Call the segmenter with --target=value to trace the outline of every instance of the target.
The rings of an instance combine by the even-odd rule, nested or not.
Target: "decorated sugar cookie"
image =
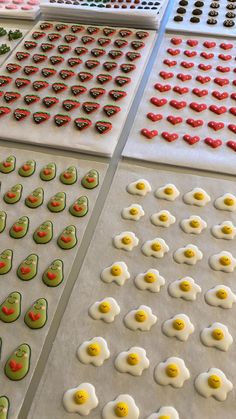
[[[126,189],[130,194],[144,196],[149,192],[151,191],[151,186],[149,182],[147,180],[143,179],[140,179],[136,181],[129,184]]]
[[[181,298],[188,301],[195,301],[197,297],[197,294],[201,292],[201,287],[197,284],[195,282],[193,278],[189,277],[183,277],[183,278],[176,280],[169,284],[168,291],[171,296],[175,298]]]
[[[81,196],[70,206],[69,211],[71,214],[72,215],[76,217],[84,217],[88,212],[88,204],[89,206],[88,198],[85,196]]]
[[[193,205],[201,207],[205,206],[205,205],[211,201],[211,199],[209,195],[201,188],[195,188],[193,189],[184,195],[183,199],[186,204]]]
[[[64,210],[66,206],[66,194],[63,192],[59,192],[50,198],[50,199],[47,205],[48,209],[52,212],[58,213]]]
[[[74,388],[68,390],[64,393],[63,398],[63,403],[65,410],[69,413],[77,413],[83,416],[88,416],[92,410],[96,408],[99,402],[95,392],[95,389],[93,385],[89,383],[81,383],[80,385]]]
[[[0,254],[0,275],[2,275],[6,274],[10,271],[12,267],[13,253],[11,249],[7,249],[3,251]]]
[[[233,384],[229,381],[224,373],[220,369],[216,368],[211,368],[206,372],[199,374],[195,381],[195,387],[199,394],[206,398],[213,397],[217,400],[221,401],[225,401],[227,397],[229,392],[233,390]]]
[[[175,408],[174,408],[170,406],[162,406],[157,413],[154,413],[147,417],[149,418],[146,419],[179,419],[179,415]]]
[[[50,287],[57,287],[62,282],[64,278],[63,265],[63,261],[59,260],[61,259],[57,259],[53,261],[48,268],[44,271],[42,279],[45,285],[46,285]]]
[[[141,290],[148,290],[152,292],[159,292],[161,287],[165,284],[165,279],[160,275],[158,270],[154,269],[149,269],[149,270],[143,273],[141,273],[135,277],[134,282],[137,288]]]
[[[115,366],[118,371],[124,373],[128,373],[135,376],[141,376],[144,370],[148,368],[150,363],[146,355],[146,351],[143,348],[139,347],[131,347],[128,351],[124,351],[118,354],[118,355],[115,360]]]
[[[32,279],[37,275],[38,265],[38,256],[35,254],[31,254],[25,259],[24,259],[18,267],[17,272],[18,277],[22,280],[23,280],[27,281]]]
[[[10,173],[15,170],[16,159],[15,156],[11,155],[4,160],[0,162],[0,173],[2,173],[6,174]]]
[[[51,240],[53,236],[53,225],[51,221],[49,220],[48,220],[44,222],[34,231],[33,237],[34,241],[38,244],[46,244],[51,241]]]
[[[5,396],[0,396],[0,419],[8,419],[9,410],[10,408],[10,404],[9,399]]]
[[[128,251],[132,251],[134,247],[138,246],[139,240],[133,232],[127,231],[125,231],[117,235],[113,238],[113,242],[114,246],[118,249],[122,249]]]
[[[5,229],[6,225],[7,215],[5,211],[0,211],[0,233],[2,233]]]
[[[97,170],[93,169],[91,169],[84,175],[81,181],[82,186],[87,189],[92,189],[96,188],[99,184],[99,174]]]
[[[11,323],[15,321],[19,318],[21,311],[21,295],[19,292],[15,291],[15,292],[10,293],[0,306],[0,320],[1,320],[6,323]]]
[[[4,370],[7,377],[11,380],[15,381],[19,381],[23,379],[28,373],[30,368],[31,349],[29,345],[25,343],[19,345],[6,362]]]
[[[203,344],[209,347],[214,347],[220,350],[224,351],[228,351],[229,347],[231,346],[233,342],[233,338],[229,331],[227,326],[221,323],[217,322],[214,323],[208,327],[204,328],[201,332],[201,340]]]
[[[75,183],[77,180],[77,170],[75,166],[70,166],[64,171],[60,174],[60,180],[63,184],[67,185],[71,185]]]
[[[236,301],[236,296],[228,286],[222,285],[218,285],[213,288],[209,289],[205,294],[205,299],[208,304],[213,306],[220,307],[226,309],[230,309]]]
[[[229,211],[231,212],[236,211],[236,198],[233,194],[229,193],[227,193],[222,196],[216,199],[214,203],[215,207],[220,210],[224,210]]]
[[[121,286],[126,282],[126,280],[130,278],[130,274],[127,266],[124,262],[120,261],[122,262],[115,262],[110,266],[104,269],[101,274],[101,279],[105,282],[109,283],[114,282]]]
[[[109,323],[113,322],[115,318],[120,312],[120,308],[117,302],[114,298],[110,297],[107,297],[100,301],[98,301],[92,304],[89,308],[89,313],[92,318],[98,320],[102,320],[107,323]]]
[[[232,273],[236,267],[236,259],[233,257],[231,253],[226,251],[223,251],[219,253],[211,256],[210,255],[209,262],[211,268],[217,271],[222,271],[228,273]]]
[[[56,167],[55,163],[50,163],[48,164],[42,168],[40,172],[40,176],[41,180],[46,181],[50,181],[55,178],[56,174]]]
[[[220,224],[214,225],[211,230],[212,233],[214,237],[219,238],[217,239],[233,240],[236,234],[236,228],[231,221],[224,221]]]
[[[101,366],[104,362],[106,360],[110,357],[110,352],[108,348],[107,343],[105,339],[101,337],[94,337],[94,338],[88,341],[83,342],[79,347],[77,351],[77,355],[80,361],[85,364],[92,364],[95,366]]]
[[[162,210],[157,213],[152,214],[150,218],[152,223],[157,226],[166,227],[166,228],[175,223],[176,219],[168,210]]]
[[[33,304],[27,311],[24,318],[25,323],[29,328],[34,329],[38,329],[43,328],[47,321],[47,312],[48,304],[46,299],[42,298],[36,300]]]
[[[142,248],[142,252],[143,252],[145,256],[152,256],[156,258],[163,258],[166,252],[167,253],[169,251],[169,247],[166,243],[164,239],[160,238],[154,238],[156,239],[146,241],[143,245]]]
[[[170,385],[175,388],[179,388],[182,387],[185,381],[190,378],[190,374],[188,368],[187,368],[183,359],[176,357],[170,357],[165,361],[158,364],[155,369],[154,374],[155,379],[157,383],[163,385],[163,386]]]
[[[29,226],[29,218],[26,216],[22,216],[14,223],[10,229],[9,233],[12,238],[18,239],[22,238],[27,234]]]
[[[177,198],[180,194],[179,190],[178,190],[174,184],[167,184],[162,187],[158,188],[155,192],[155,196],[160,199],[164,199],[169,201],[173,201],[177,199]]]
[[[25,201],[25,205],[30,208],[37,208],[42,205],[44,198],[44,192],[42,188],[40,187],[38,188],[37,188],[30,194],[26,197]]]
[[[122,217],[125,219],[137,221],[142,217],[143,217],[145,213],[141,205],[137,204],[133,204],[128,207],[124,208],[123,209],[121,213]]]
[[[190,265],[194,265],[203,258],[203,254],[202,253],[197,246],[196,246],[192,244],[189,244],[185,246],[185,247],[177,249],[174,254],[173,256],[175,261],[178,263],[182,264],[183,263]]]
[[[59,236],[57,240],[57,243],[59,247],[65,250],[67,250],[71,249],[76,246],[77,242],[76,227],[72,225],[70,225],[66,227]]]
[[[128,419],[138,419],[139,417],[139,409],[136,404],[134,400],[130,395],[126,394],[121,394],[114,400],[107,403],[104,407],[102,411],[102,418],[105,419],[116,419],[122,417],[124,417]]]
[[[187,315],[181,313],[176,315],[172,318],[167,320],[163,323],[162,330],[164,334],[170,337],[175,337],[181,341],[187,341],[189,337],[194,331],[194,326]]]
[[[152,312],[151,308],[145,305],[141,305],[136,309],[132,310],[125,316],[124,321],[125,325],[130,329],[133,330],[137,330],[146,331],[150,330],[152,326],[156,323],[157,319],[157,318]]]
[[[27,177],[31,176],[35,172],[36,166],[36,162],[33,160],[27,160],[19,169],[18,171],[19,175],[23,177]]]
[[[189,217],[189,218],[181,220],[180,225],[183,231],[188,234],[199,234],[207,227],[207,223],[199,216],[193,215]]]
[[[18,202],[21,198],[22,193],[23,189],[22,185],[21,184],[17,184],[13,186],[5,193],[3,198],[6,203],[9,204],[14,204]]]

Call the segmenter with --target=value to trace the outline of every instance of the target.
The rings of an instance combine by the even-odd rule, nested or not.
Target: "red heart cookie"
[[[167,51],[167,53],[173,56],[179,55],[180,53],[180,49],[174,49],[168,48]]]
[[[233,44],[229,43],[228,44],[226,43],[221,43],[220,46],[220,48],[224,50],[228,50],[233,48]]]
[[[161,114],[155,114],[151,112],[147,114],[147,118],[154,122],[156,122],[164,118],[163,117]]]
[[[224,73],[230,72],[230,67],[217,66],[216,69],[218,71]]]
[[[182,117],[176,116],[176,117],[172,115],[170,115],[167,117],[167,121],[171,123],[173,125],[175,125],[183,122],[183,121]]]
[[[216,46],[216,42],[210,41],[205,41],[203,44],[204,47],[209,48],[207,49],[214,48]]]
[[[234,133],[235,135],[236,133],[236,125],[232,124],[229,124],[228,127],[228,129]]]
[[[224,61],[228,61],[232,59],[232,56],[230,55],[220,54],[219,53],[218,58]]]
[[[203,71],[207,71],[212,69],[212,65],[205,65],[204,63],[200,63],[198,66],[199,69]]]
[[[163,106],[167,103],[167,99],[163,98],[159,99],[155,97],[152,97],[150,100],[150,102],[154,105],[158,107],[162,107]]]
[[[159,74],[161,78],[165,79],[164,80],[168,79],[173,78],[174,74],[174,73],[169,72],[161,71]]]
[[[188,41],[187,39],[187,43],[186,41],[187,45],[189,45],[191,47],[197,46],[198,45],[198,41],[194,39],[189,39]]]
[[[184,94],[188,93],[189,92],[189,88],[185,87],[182,87],[182,88],[178,86],[174,86],[173,89],[173,91],[181,95]]]
[[[166,59],[165,60],[164,58],[163,63],[169,67],[172,67],[176,65],[177,63],[177,61],[173,61]]]
[[[227,85],[229,84],[229,80],[227,79],[223,79],[218,77],[214,79],[214,83],[215,83],[221,86]]]
[[[194,88],[192,91],[192,93],[199,97],[202,97],[208,95],[208,90],[201,90],[197,88]]]
[[[187,74],[179,73],[178,75],[177,73],[177,78],[183,82],[183,81],[187,81],[192,79],[192,76]]]
[[[212,94],[212,96],[219,100],[222,100],[228,98],[229,94],[226,92],[222,92],[222,93],[218,91],[213,91]]]
[[[196,77],[196,80],[202,84],[208,83],[210,80],[211,82],[211,78],[208,76],[204,77],[199,75]]]
[[[185,50],[184,52],[184,56],[185,55],[188,57],[193,57],[197,55],[197,53],[198,52],[194,51]]]
[[[141,134],[146,137],[146,138],[151,139],[156,136],[158,135],[158,131],[156,130],[149,130],[144,128],[144,129],[141,130]]]
[[[208,124],[208,126],[214,130],[214,131],[218,131],[224,128],[224,124],[225,123],[221,122],[210,121]]]
[[[199,113],[207,109],[207,105],[206,104],[202,104],[194,102],[191,102],[189,106],[191,109]]]
[[[218,107],[217,105],[210,105],[209,108],[209,110],[217,114],[218,115],[220,115],[226,112],[227,110],[228,109],[224,106],[222,106]]]
[[[236,92],[233,92],[230,97],[232,98],[230,99],[236,100]]]
[[[219,139],[213,139],[209,137],[208,137],[204,139],[204,142],[209,146],[213,148],[217,148],[222,145],[222,141]]]
[[[159,83],[156,83],[154,86],[155,89],[161,92],[165,92],[170,90],[171,89],[171,85],[163,85]]]
[[[227,141],[226,145],[234,151],[236,152],[236,141],[230,140],[228,141]]]
[[[188,69],[194,67],[194,63],[193,62],[189,62],[183,61],[179,64],[181,64],[181,66]]]
[[[196,136],[191,136],[187,134],[186,133],[183,137],[184,141],[185,141],[190,145],[192,145],[200,141],[200,137]]]
[[[182,39],[180,38],[171,38],[171,40],[170,40],[173,45],[178,45],[182,43]]]
[[[208,53],[204,51],[202,52],[201,52],[200,56],[204,58],[205,59],[211,59],[215,56],[214,55],[213,53]]]
[[[187,103],[184,101],[179,101],[181,102],[174,100],[172,100],[169,102],[170,106],[174,107],[176,109],[181,109],[185,107],[186,107]]]
[[[186,123],[194,128],[202,126],[204,122],[202,121],[204,120],[195,120],[191,118],[188,118],[186,121]]]
[[[171,142],[172,142],[178,139],[179,135],[178,137],[178,134],[174,133],[164,132],[162,132],[162,139],[163,137],[166,141]]]

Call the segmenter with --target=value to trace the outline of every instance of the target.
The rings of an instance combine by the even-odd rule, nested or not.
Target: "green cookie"
[[[0,255],[0,275],[6,274],[11,270],[12,266],[13,253],[12,250],[8,249],[5,249]]]
[[[63,211],[66,205],[66,194],[63,192],[59,192],[50,198],[50,199],[47,205],[48,209],[52,212],[59,212]]]
[[[28,160],[19,168],[18,172],[20,176],[24,177],[28,177],[32,175],[35,171],[36,167],[36,162],[33,160]]]
[[[27,311],[25,315],[24,320],[27,326],[32,329],[39,329],[43,327],[46,324],[47,320],[47,310],[48,304],[46,299],[42,298],[36,300],[33,304]]]
[[[86,215],[88,211],[88,198],[85,196],[81,196],[70,206],[69,211],[73,216],[78,217],[82,217]]]
[[[5,396],[0,396],[0,419],[8,419],[8,416],[10,404],[9,399]]]
[[[6,222],[7,216],[6,212],[2,211],[0,211],[0,232],[1,234],[4,230],[6,226]]]
[[[15,170],[16,159],[13,155],[9,155],[4,161],[0,162],[0,172],[6,174],[7,174]]]
[[[30,363],[31,349],[29,345],[24,343],[17,347],[16,349],[11,355],[7,361],[5,365],[5,369],[4,370],[6,375],[10,380],[17,381],[21,380],[26,376],[29,371],[30,367]]]
[[[0,306],[0,320],[1,320],[6,323],[11,323],[15,321],[19,318],[21,311],[21,294],[18,292],[12,292],[3,302]]]
[[[66,169],[66,170],[62,172],[60,176],[60,180],[63,184],[70,185],[74,184],[77,180],[77,170],[75,166],[71,166]]]
[[[32,279],[37,275],[38,265],[38,256],[35,254],[31,254],[25,259],[24,259],[18,267],[17,272],[18,277],[22,280],[23,280],[27,281]]]
[[[9,233],[12,238],[19,239],[24,237],[27,233],[29,226],[29,218],[26,216],[22,216],[24,217],[21,217],[14,223],[10,229]]]
[[[57,286],[63,281],[64,277],[63,267],[63,263],[61,260],[57,259],[55,260],[54,260],[46,270],[43,275],[42,279],[43,279],[44,284],[50,287],[55,287]]]
[[[34,231],[33,237],[34,241],[38,244],[45,244],[49,242],[52,239],[53,235],[53,225],[51,221],[48,220],[44,222]]]
[[[21,184],[17,184],[15,185],[5,193],[3,198],[6,203],[10,204],[14,204],[18,202],[21,198],[23,188]]]
[[[40,172],[40,176],[41,180],[45,181],[49,181],[55,178],[56,174],[56,167],[55,163],[50,163],[48,164],[42,168]]]
[[[71,249],[76,246],[77,242],[76,231],[76,227],[72,225],[70,225],[65,228],[58,238],[57,243],[59,247],[65,250],[67,250]]]
[[[36,188],[31,194],[26,197],[25,201],[25,205],[29,207],[30,208],[37,208],[42,205],[44,198],[44,192],[42,188],[40,187],[38,188]]]
[[[86,188],[87,189],[93,189],[98,186],[99,182],[99,174],[96,169],[91,169],[85,174],[81,181],[82,186]]]

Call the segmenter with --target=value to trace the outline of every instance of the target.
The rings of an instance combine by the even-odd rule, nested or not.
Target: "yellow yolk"
[[[111,306],[109,302],[105,301],[103,301],[103,302],[99,304],[99,311],[102,313],[107,313],[111,310]]]
[[[124,245],[128,245],[131,244],[132,240],[129,236],[125,236],[121,238],[123,239],[121,240]]]
[[[188,258],[191,258],[195,256],[195,252],[191,249],[188,249],[184,251],[184,256]]]
[[[141,322],[145,322],[143,321],[147,320],[148,316],[146,312],[143,310],[139,310],[135,313],[135,317],[136,321]]]
[[[150,283],[154,283],[156,280],[156,276],[155,274],[151,272],[147,272],[144,277],[145,282]]]
[[[190,225],[192,228],[196,228],[200,227],[200,222],[198,220],[194,220],[194,219],[190,221]]]
[[[175,319],[172,324],[174,329],[179,331],[184,329],[185,327],[185,322],[181,319]]]
[[[143,182],[139,182],[136,184],[136,188],[139,190],[141,190],[145,189],[145,184]]]
[[[164,214],[160,214],[159,219],[160,221],[165,222],[168,220],[168,215],[163,213]]]
[[[139,211],[138,210],[137,208],[131,208],[129,211],[130,214],[133,215],[137,215]]]
[[[98,356],[100,353],[101,349],[99,345],[100,344],[95,343],[91,343],[93,344],[88,345],[87,349],[87,353],[91,356]]]
[[[89,398],[89,395],[87,391],[85,390],[79,390],[75,392],[73,398],[75,403],[81,405],[79,404],[83,404],[86,403]]]
[[[175,364],[168,364],[165,370],[168,377],[173,378],[177,377],[179,374],[179,369],[177,365]]]
[[[211,388],[216,389],[221,387],[221,378],[219,376],[215,375],[210,375],[212,376],[209,376],[208,380],[208,384]]]
[[[172,418],[168,415],[162,415],[157,418],[159,419],[170,419]]]
[[[223,257],[220,257],[219,261],[221,265],[225,266],[229,266],[231,263],[231,262],[230,258],[226,256],[221,256]]]
[[[217,329],[213,329],[212,333],[212,337],[216,340],[218,341],[224,339],[224,334],[222,330],[223,329],[215,328]]]
[[[139,358],[138,354],[134,353],[130,353],[127,357],[127,360],[128,364],[133,366],[138,364],[139,362]]]
[[[221,230],[223,232],[221,233],[228,234],[232,234],[233,230],[230,226],[225,226],[227,225],[223,226]]]
[[[224,199],[224,204],[227,206],[233,206],[234,204],[234,199],[229,197]]]
[[[172,195],[173,193],[173,189],[170,187],[168,187],[164,189],[164,193],[167,195]]]
[[[151,249],[154,251],[160,251],[161,249],[161,244],[157,242],[156,242],[151,245]]]
[[[201,192],[195,192],[193,196],[196,200],[203,200],[204,198],[204,194]]]
[[[226,299],[228,295],[226,290],[224,289],[219,289],[218,291],[217,289],[216,296],[220,299]]]
[[[120,266],[116,265],[112,266],[112,267],[110,271],[113,276],[120,276],[122,272],[122,270]]]
[[[118,402],[115,407],[114,409],[116,416],[121,417],[125,417],[127,416],[129,412],[129,408],[127,404],[127,403],[122,402]]]
[[[191,283],[189,281],[185,280],[183,281],[181,281],[179,285],[180,289],[185,292],[186,292],[190,291],[192,287],[191,288]]]

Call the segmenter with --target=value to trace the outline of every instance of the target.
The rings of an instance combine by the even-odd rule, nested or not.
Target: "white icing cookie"
[[[139,417],[139,409],[135,403],[134,399],[129,395],[127,394],[121,394],[114,400],[107,403],[104,407],[102,413],[102,418],[105,419],[116,419],[119,417],[124,417],[127,419],[138,419]]]
[[[232,308],[232,304],[236,302],[236,296],[229,287],[228,287],[224,285],[218,285],[213,288],[209,289],[205,294],[205,299],[208,304],[213,306],[220,307],[227,309]]]
[[[154,413],[147,417],[149,418],[146,419],[179,419],[179,415],[175,408],[174,408],[170,406],[162,406],[157,413]]]
[[[170,337],[175,337],[181,341],[186,341],[189,337],[194,331],[194,326],[191,322],[188,316],[184,314],[178,314],[173,317],[172,318],[167,320],[163,323],[162,330],[164,334]]]
[[[89,313],[92,318],[98,320],[102,320],[107,323],[109,323],[113,322],[115,318],[120,312],[120,308],[118,304],[115,299],[111,297],[107,297],[100,301],[98,301],[93,304],[89,307]]]
[[[165,361],[158,364],[155,369],[154,374],[155,379],[157,383],[163,385],[163,386],[170,385],[176,388],[182,387],[185,381],[190,378],[190,373],[186,366],[184,361],[180,358],[176,357],[170,357]]]
[[[110,352],[108,348],[107,343],[105,339],[101,337],[94,337],[94,338],[88,341],[83,342],[79,347],[77,350],[77,355],[80,361],[85,364],[92,364],[95,366],[101,366],[104,362],[104,361],[110,357]]]
[[[164,199],[170,201],[174,201],[180,194],[179,190],[177,189],[175,185],[170,183],[171,184],[167,184],[159,188],[155,191],[155,196],[160,199]]]
[[[190,265],[194,265],[203,258],[203,254],[202,253],[197,246],[196,246],[192,244],[189,244],[184,247],[180,248],[175,251],[173,256],[175,261],[178,263],[182,264],[183,263]]]
[[[166,227],[166,228],[175,223],[176,219],[169,211],[165,210],[162,210],[157,213],[152,214],[150,219],[153,224],[157,226]]]
[[[195,387],[199,394],[206,398],[213,397],[218,400],[222,401],[226,400],[228,394],[233,388],[233,384],[229,381],[224,373],[220,369],[216,368],[211,368],[206,372],[199,374],[195,381]]]
[[[63,396],[63,404],[66,411],[70,413],[77,413],[81,415],[85,416],[89,415],[91,411],[97,407],[98,403],[98,399],[96,395],[94,386],[89,383],[82,383],[77,387],[73,388],[66,391]]]
[[[196,294],[201,292],[201,287],[197,284],[195,282],[193,278],[189,277],[184,277],[182,278],[174,281],[170,284],[168,288],[169,294],[173,297],[178,298],[182,298],[188,301],[195,301],[197,296],[198,295]]]
[[[118,371],[124,373],[128,373],[135,376],[141,376],[143,372],[143,370],[148,368],[150,363],[146,355],[146,351],[143,348],[139,347],[131,347],[128,351],[124,351],[122,352],[116,357],[115,362],[115,366]]]
[[[104,269],[101,274],[101,278],[104,282],[108,283],[115,282],[120,286],[124,285],[125,281],[130,278],[130,274],[128,270],[128,268],[125,262],[119,261],[121,262],[115,262],[110,266]]]
[[[205,206],[205,205],[211,201],[211,199],[209,195],[201,188],[195,188],[183,195],[183,200],[186,204],[193,205],[201,207]]]
[[[128,251],[132,251],[134,247],[138,246],[139,240],[133,232],[127,231],[125,231],[115,236],[113,240],[114,246],[118,249],[122,249]]]
[[[123,209],[121,214],[124,219],[127,219],[137,221],[142,217],[146,214],[145,213],[141,205],[137,204],[133,204],[128,207],[124,208]]]
[[[131,183],[127,186],[127,192],[131,193],[129,194],[144,196],[149,192],[151,191],[151,186],[149,182],[147,180],[143,179],[140,179],[136,181]]]
[[[124,318],[124,322],[126,326],[127,327],[132,330],[137,330],[146,331],[150,330],[152,326],[156,323],[157,319],[157,318],[152,312],[151,308],[145,305],[141,305],[136,309],[131,310]]]
[[[188,234],[200,234],[204,228],[205,229],[207,227],[207,223],[200,217],[195,215],[191,215],[188,219],[183,219],[180,223],[180,225],[183,231]]]
[[[160,238],[156,238],[152,240],[149,240],[144,243],[142,247],[142,252],[147,256],[152,256],[158,258],[162,258],[166,252],[167,253],[169,251],[169,247],[166,243],[164,239]]]
[[[149,269],[149,270],[136,276],[137,277],[133,280],[137,288],[143,290],[148,290],[152,292],[159,292],[161,287],[165,284],[165,279],[160,275],[158,270],[154,269]]]
[[[221,210],[232,211],[230,212],[236,211],[236,198],[233,194],[229,193],[227,193],[222,196],[216,199],[214,204],[217,209]]]
[[[219,253],[211,256],[210,256],[209,260],[209,264],[211,268],[217,271],[222,271],[228,273],[232,273],[236,267],[236,259],[232,256],[231,252],[223,251]]]
[[[220,224],[214,225],[211,230],[212,233],[214,237],[221,239],[229,240],[233,240],[236,234],[236,228],[231,221],[225,221]]]
[[[221,323],[217,322],[214,323],[208,327],[203,329],[201,333],[201,339],[204,345],[208,346],[209,347],[214,347],[223,351],[227,351],[233,342],[233,338],[229,332],[228,327]]]

